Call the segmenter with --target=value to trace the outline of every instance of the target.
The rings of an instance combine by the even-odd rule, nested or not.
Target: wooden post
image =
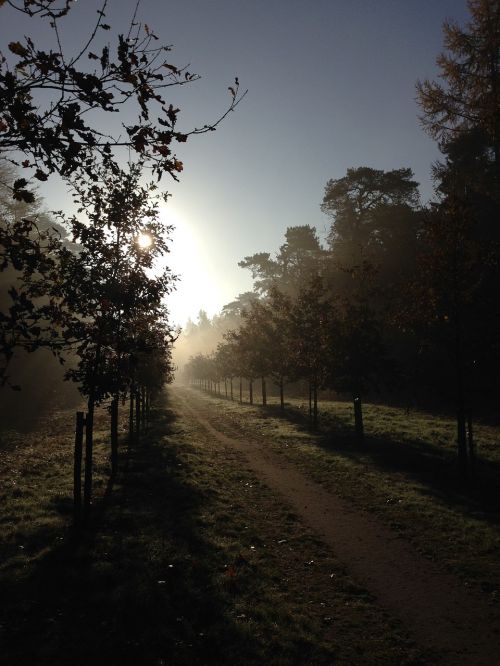
[[[73,509],[74,525],[76,526],[80,525],[82,516],[82,481],[81,477],[82,467],[83,440],[84,418],[84,413],[79,410],[76,414],[75,442],[74,451],[74,498]]]
[[[115,396],[111,403],[111,475],[115,476],[117,472],[118,462],[118,397]]]
[[[364,444],[364,431],[362,409],[362,405],[361,398],[357,395],[354,399],[354,409],[355,425],[355,429],[357,440],[359,444]]]
[[[92,488],[93,466],[93,431],[94,409],[94,400],[89,397],[88,404],[88,410],[85,419],[85,462],[84,485],[83,511],[85,520],[89,516],[92,502]]]

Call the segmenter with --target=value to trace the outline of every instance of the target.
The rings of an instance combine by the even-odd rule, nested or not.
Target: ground
[[[359,451],[343,437],[325,448],[320,437],[308,434],[299,417],[284,420],[271,405],[267,410],[238,404],[191,389],[171,388],[159,401],[151,425],[137,446],[121,448],[120,472],[114,484],[107,484],[107,414],[100,416],[93,519],[81,535],[70,528],[71,425],[65,412],[42,426],[50,435],[19,438],[1,451],[3,511],[0,519],[4,533],[0,574],[2,603],[0,637],[8,664],[420,664],[497,664],[500,644],[496,601],[498,548],[496,513],[485,519],[475,489],[458,499],[448,488],[441,502],[428,489],[424,498],[417,479],[381,465],[370,451]],[[457,533],[466,527],[460,544]]]

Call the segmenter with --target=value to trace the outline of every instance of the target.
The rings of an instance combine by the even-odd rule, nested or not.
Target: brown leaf
[[[13,42],[9,43],[8,47],[10,51],[19,56],[24,57],[28,55],[28,51],[18,40],[17,42]]]

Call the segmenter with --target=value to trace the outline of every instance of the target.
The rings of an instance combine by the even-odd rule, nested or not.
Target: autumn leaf
[[[174,109],[174,107],[170,104],[168,109],[167,111],[167,115],[172,124],[176,124],[175,123],[177,119],[177,114],[179,111],[179,109]]]
[[[173,72],[173,73],[178,74],[179,72],[178,68],[170,64],[166,63],[164,63],[163,66]]]
[[[24,188],[28,183],[27,179],[21,178],[20,179],[16,179],[16,180],[13,185],[13,188],[16,190]]]
[[[22,57],[26,57],[28,55],[28,51],[18,40],[17,42],[13,42],[9,43],[8,47],[11,52]]]
[[[34,175],[35,177],[36,178],[41,181],[47,181],[48,177],[48,176],[46,173],[39,169],[37,169]]]
[[[167,157],[170,153],[170,152],[169,148],[165,145],[160,145],[162,146],[154,146],[154,150],[160,153],[163,157]]]

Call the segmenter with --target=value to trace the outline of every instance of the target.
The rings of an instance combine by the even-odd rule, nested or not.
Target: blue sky
[[[323,234],[328,221],[319,208],[327,180],[342,177],[347,168],[365,165],[381,169],[411,167],[420,183],[423,202],[433,195],[429,176],[431,163],[438,158],[437,147],[420,129],[415,93],[416,79],[437,76],[435,59],[442,47],[442,21],[449,17],[463,23],[467,20],[466,0],[161,0],[142,0],[139,18],[150,25],[163,42],[174,45],[171,61],[178,65],[187,64],[203,78],[185,89],[172,89],[172,102],[181,107],[180,123],[186,130],[215,120],[229,102],[228,87],[237,75],[249,94],[216,132],[193,138],[177,152],[185,167],[179,183],[164,181],[173,196],[163,214],[177,226],[168,263],[183,278],[169,304],[174,318],[180,324],[203,308],[212,315],[237,294],[251,287],[250,276],[236,265],[241,258],[258,251],[277,251],[288,226],[311,224]],[[83,41],[99,3],[94,0],[79,0],[65,21],[63,37],[68,47]],[[132,0],[110,0],[108,19],[114,30],[123,30],[136,2]],[[3,33],[11,40],[28,30],[3,6]],[[52,182],[45,190],[49,209],[64,206],[62,189]]]

